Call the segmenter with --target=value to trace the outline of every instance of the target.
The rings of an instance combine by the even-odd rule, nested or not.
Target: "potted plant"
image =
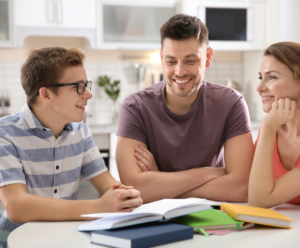
[[[116,123],[118,118],[117,100],[119,96],[120,92],[120,86],[119,88],[120,80],[117,80],[111,81],[111,79],[105,75],[106,76],[99,76],[98,81],[98,85],[101,87],[103,87],[105,92],[108,96],[113,102],[114,111],[113,112],[113,123]]]

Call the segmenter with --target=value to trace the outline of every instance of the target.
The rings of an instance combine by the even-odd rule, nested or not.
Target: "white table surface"
[[[249,229],[234,232],[220,236],[212,235],[208,238],[202,235],[195,234],[193,239],[164,245],[158,247],[171,248],[191,248],[195,247],[214,248],[245,248],[249,247],[254,248],[258,247],[269,248],[295,248],[300,247],[300,205],[288,204],[282,204],[273,209],[278,212],[292,219],[292,229],[284,229],[257,225]],[[72,222],[33,222],[24,224],[13,231],[8,238],[8,248],[64,248],[103,247],[105,246],[95,245],[90,243],[90,233],[78,232],[77,227],[86,221],[74,221]]]

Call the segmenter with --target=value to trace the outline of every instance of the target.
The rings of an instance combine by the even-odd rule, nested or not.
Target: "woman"
[[[250,175],[248,200],[250,205],[269,208],[285,202],[300,203],[300,113],[299,109],[300,103],[300,43],[290,42],[280,42],[269,46],[266,50],[260,66],[259,77],[261,81],[257,89],[262,98],[263,106],[263,110],[267,113],[263,120],[260,130],[259,136],[256,142],[256,150]]]

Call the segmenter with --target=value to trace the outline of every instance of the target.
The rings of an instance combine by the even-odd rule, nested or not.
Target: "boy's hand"
[[[132,189],[135,187],[131,186],[127,186],[118,181],[116,181],[112,186],[113,189]]]
[[[137,190],[133,189],[129,189],[123,190],[122,188],[121,192],[118,193],[117,197],[118,201],[114,204],[115,210],[117,212],[130,212],[136,208],[142,205],[143,201],[140,196],[140,192]]]
[[[138,161],[137,162],[138,165],[143,172],[148,171],[159,171],[154,158],[151,152],[147,149],[142,146],[135,148],[135,156]]]
[[[277,132],[278,128],[283,125],[290,121],[294,118],[295,113],[297,113],[298,109],[298,107],[296,101],[292,100],[289,98],[284,98],[286,99],[281,99],[277,101],[276,101],[272,104],[272,108],[268,114],[264,117],[263,121],[264,125],[265,125],[272,130],[272,131]]]
[[[105,207],[104,209],[101,209],[101,212],[130,212],[141,205],[143,201],[140,196],[140,192],[139,191],[134,189],[133,186],[126,186],[122,184],[119,182],[115,182],[112,187],[113,188],[109,190],[98,200],[100,200],[104,203]]]

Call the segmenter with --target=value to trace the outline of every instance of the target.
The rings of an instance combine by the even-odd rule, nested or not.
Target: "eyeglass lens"
[[[78,84],[78,94],[83,94],[85,90],[85,86],[86,87],[90,90],[91,90],[92,84],[92,82],[91,81],[87,81],[87,83],[81,82]]]

